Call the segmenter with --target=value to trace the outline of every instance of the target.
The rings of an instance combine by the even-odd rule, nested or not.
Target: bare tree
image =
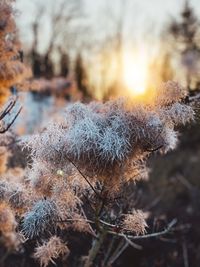
[[[58,46],[60,49],[58,50],[60,58],[69,53],[66,48],[69,48],[69,46],[66,42],[74,38],[74,34],[72,30],[76,25],[76,23],[81,16],[81,0],[71,1],[73,0],[63,1],[56,2],[52,2],[49,9],[47,9],[45,3],[39,4],[34,21],[32,25],[33,41],[30,54],[32,59],[32,63],[35,76],[44,76],[48,78],[52,78],[55,74],[55,63],[53,57],[54,53],[56,53]],[[39,46],[43,40],[39,40],[39,33],[42,29],[42,24],[44,19],[48,19],[48,24],[50,28],[50,34],[46,45],[45,53],[39,53]]]

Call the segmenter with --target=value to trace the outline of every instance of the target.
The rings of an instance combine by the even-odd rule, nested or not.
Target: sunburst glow
[[[143,95],[146,91],[147,87],[148,73],[148,62],[146,53],[142,50],[140,50],[134,53],[133,53],[125,51],[123,55],[123,77],[124,83],[129,92],[133,94],[134,95]]]

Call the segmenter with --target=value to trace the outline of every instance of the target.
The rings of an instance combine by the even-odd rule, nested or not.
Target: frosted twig
[[[13,118],[9,124],[7,124],[5,128],[1,130],[0,129],[0,133],[4,133],[9,130],[9,129],[15,121],[18,116],[20,113],[22,109],[22,107],[20,107],[20,108]]]
[[[4,109],[0,114],[0,120],[3,120],[5,117],[7,115],[12,111],[16,103],[17,99],[17,97],[14,97],[7,105]],[[0,130],[0,133],[4,133],[9,130],[9,129],[15,121],[22,109],[22,107],[20,107],[16,114],[14,116],[12,120],[4,127]]]

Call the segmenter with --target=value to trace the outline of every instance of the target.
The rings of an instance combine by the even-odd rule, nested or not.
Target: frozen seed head
[[[57,170],[66,168],[66,163],[71,161],[86,174],[101,180],[109,179],[113,181],[117,179],[122,179],[129,180],[124,173],[137,173],[144,172],[145,162],[149,152],[158,150],[162,152],[166,152],[171,149],[174,149],[177,143],[177,135],[173,128],[178,124],[184,124],[193,119],[194,113],[191,107],[181,103],[182,100],[185,96],[185,90],[174,82],[167,82],[156,91],[157,95],[155,102],[150,105],[143,103],[135,103],[131,105],[124,99],[109,101],[105,103],[93,102],[90,104],[75,103],[68,106],[65,111],[62,122],[52,125],[47,126],[44,132],[31,139],[29,144],[32,148],[33,159],[44,164],[50,164],[53,168]],[[138,161],[138,153],[141,160],[142,164]],[[132,177],[138,177],[137,174]]]
[[[19,183],[10,182],[5,180],[2,180],[0,183],[0,200],[8,202],[13,209],[22,209],[29,205],[28,204],[30,199],[26,188],[22,185]]]
[[[8,200],[12,208],[17,209],[22,209],[22,210],[29,206],[30,201],[30,197],[28,193],[26,188],[20,187],[19,187],[10,192],[10,194]]]
[[[8,182],[4,180],[0,181],[0,200],[3,201],[1,200],[5,200],[7,199],[10,192],[10,189],[9,182]]]
[[[140,210],[133,210],[133,212],[129,214],[126,214],[122,225],[125,231],[128,231],[133,232],[137,235],[141,235],[140,234],[144,235],[146,232],[147,225],[146,220],[146,214],[144,213]]]
[[[39,261],[41,267],[46,267],[51,263],[55,264],[54,260],[61,256],[70,254],[69,253],[69,250],[66,244],[64,244],[60,238],[56,236],[52,236],[49,240],[50,241],[45,242],[41,245],[36,247],[35,252],[33,256],[35,259]]]
[[[192,107],[181,103],[175,103],[170,107],[163,111],[164,118],[168,123],[176,125],[184,125],[189,122],[195,119],[194,118],[195,113]]]
[[[176,103],[180,101],[186,97],[187,93],[186,89],[176,82],[173,81],[169,81],[165,83],[162,83],[160,87],[158,87],[157,92],[156,100],[156,104],[160,106],[170,105],[174,103]]]
[[[51,195],[51,191],[52,187],[55,182],[55,176],[51,166],[48,165],[50,164],[45,164],[39,160],[34,160],[32,164],[31,170],[30,168],[28,171],[28,178],[30,182],[30,184],[36,191],[42,195],[49,196]]]
[[[1,202],[0,205],[0,230],[3,234],[8,233],[10,233],[14,231],[16,226],[17,226],[16,219],[15,221],[15,216],[12,210],[9,205],[5,202]]]
[[[59,210],[55,202],[51,200],[39,200],[33,207],[31,211],[27,212],[24,216],[23,222],[22,225],[22,231],[24,235],[30,238],[36,237],[48,232],[49,231],[56,226],[56,222],[58,221],[60,217]]]

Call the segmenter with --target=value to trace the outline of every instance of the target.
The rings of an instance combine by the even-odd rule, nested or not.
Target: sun
[[[129,92],[130,93],[136,96],[138,95],[139,96],[145,94],[147,88],[148,70],[148,63],[146,55],[144,51],[142,50],[143,51],[138,50],[137,52],[133,53],[126,51],[123,54],[123,81],[125,85]]]

